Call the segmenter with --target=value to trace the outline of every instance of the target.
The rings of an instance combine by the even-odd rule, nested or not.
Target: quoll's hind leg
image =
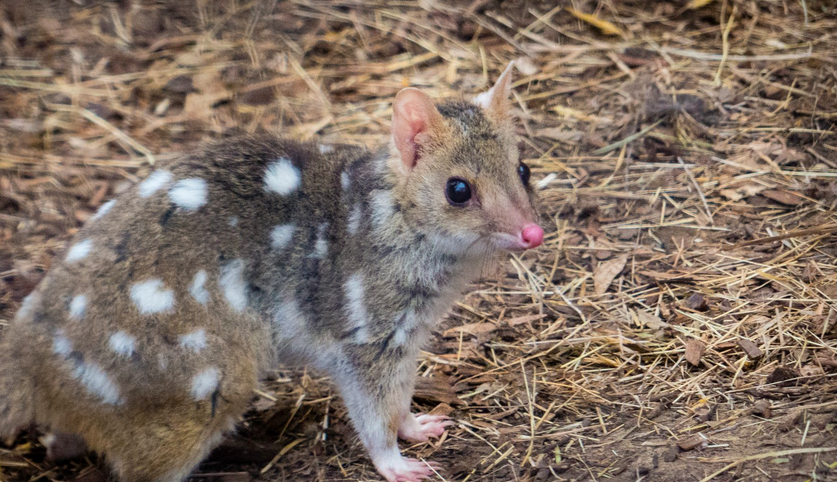
[[[226,362],[197,370],[189,386],[171,398],[163,400],[155,399],[154,395],[147,395],[145,399],[133,401],[133,405],[127,407],[121,424],[112,429],[125,431],[114,439],[105,438],[109,445],[101,450],[124,482],[179,482],[185,479],[222,440],[225,434],[232,431],[236,422],[246,409],[257,385],[257,366],[247,356],[235,356],[236,351],[230,348]],[[127,404],[132,403],[130,396],[126,396]]]
[[[243,410],[226,408],[221,403],[212,413],[208,403],[185,403],[180,405],[165,407],[156,407],[153,412],[139,413],[128,420],[121,426],[113,429],[124,431],[118,438],[111,441],[102,449],[107,460],[123,482],[182,482],[222,440],[225,434],[233,429],[234,422]],[[206,410],[200,410],[202,404]]]
[[[428,478],[434,474],[435,465],[402,456],[397,444],[397,436],[399,429],[407,418],[412,416],[409,411],[415,380],[415,354],[394,358],[390,357],[383,363],[342,363],[333,375],[346,404],[353,423],[378,472],[389,482],[419,481]],[[354,360],[369,360],[368,354],[352,353],[348,358]],[[378,347],[372,347],[372,351],[377,351]]]

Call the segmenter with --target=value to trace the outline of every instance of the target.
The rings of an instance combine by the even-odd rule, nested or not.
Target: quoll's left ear
[[[510,116],[511,104],[509,99],[511,94],[511,83],[514,61],[511,61],[491,89],[475,97],[474,101],[488,113],[503,118]]]
[[[420,146],[430,133],[440,130],[443,124],[442,116],[431,99],[423,92],[414,88],[405,88],[398,93],[393,104],[393,115],[391,129],[393,141],[400,155],[403,166],[405,172],[410,172],[419,161],[419,154]]]

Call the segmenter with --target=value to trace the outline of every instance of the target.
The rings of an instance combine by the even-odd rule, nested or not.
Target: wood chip
[[[792,192],[784,190],[763,190],[761,195],[779,203],[791,206],[796,206],[803,203],[806,200],[801,196]]]
[[[708,443],[700,434],[695,434],[683,440],[677,442],[677,446],[684,451],[690,451],[705,445]]]
[[[690,364],[694,366],[699,366],[700,360],[706,349],[705,343],[695,339],[687,339],[685,342],[685,358]]]
[[[738,344],[746,353],[749,358],[754,360],[759,358],[763,356],[762,350],[752,341],[748,339],[744,338],[738,338]]]

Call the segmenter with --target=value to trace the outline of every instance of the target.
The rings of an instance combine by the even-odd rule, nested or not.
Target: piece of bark
[[[680,449],[684,451],[690,451],[700,447],[708,443],[703,437],[698,434],[689,437],[678,442],[677,444]]]
[[[763,353],[761,349],[752,341],[748,339],[744,338],[738,338],[738,344],[745,352],[749,358],[755,360],[762,357]]]

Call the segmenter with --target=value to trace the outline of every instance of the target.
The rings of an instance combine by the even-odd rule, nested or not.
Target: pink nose
[[[544,235],[542,228],[536,224],[529,224],[522,229],[521,236],[526,249],[534,248],[542,244]]]

